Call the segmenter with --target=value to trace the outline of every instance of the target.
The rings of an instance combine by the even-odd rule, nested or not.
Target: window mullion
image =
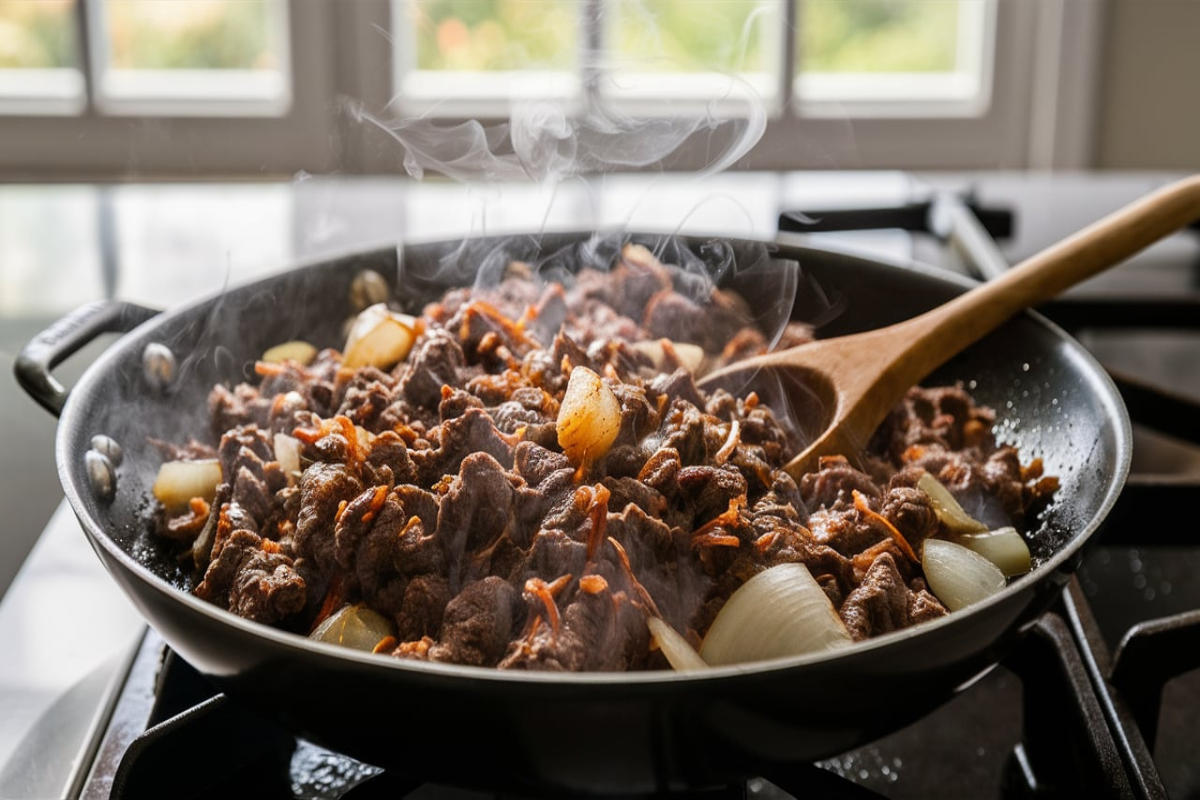
[[[783,0],[784,6],[783,15],[781,52],[778,62],[779,76],[778,74],[779,107],[781,116],[786,118],[796,115],[796,105],[793,100],[797,59],[797,42],[799,18],[798,5],[805,0]]]
[[[78,68],[83,80],[84,98],[84,114],[96,113],[97,83],[99,65],[98,56],[103,50],[103,43],[97,38],[103,29],[98,16],[103,12],[93,0],[76,0],[75,7],[77,35]]]
[[[586,113],[598,107],[602,100],[600,93],[600,85],[603,75],[602,57],[604,44],[604,22],[607,0],[586,0],[582,5],[580,25],[581,44],[579,58],[582,109]]]

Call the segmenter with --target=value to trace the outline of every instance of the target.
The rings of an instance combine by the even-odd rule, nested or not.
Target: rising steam
[[[747,154],[760,139],[767,123],[764,104],[747,89],[736,103],[726,97],[719,106],[739,110],[744,113],[719,115],[714,101],[702,115],[638,118],[602,106],[578,117],[570,115],[562,104],[548,101],[522,101],[513,104],[509,121],[485,124],[476,119],[454,124],[442,123],[428,115],[388,119],[372,114],[359,103],[350,103],[349,109],[356,119],[374,125],[401,145],[403,166],[409,175],[420,180],[430,171],[464,182],[532,181],[552,184],[572,177],[622,170],[641,169],[658,165],[695,137],[705,137],[711,156],[701,175],[723,171]]]

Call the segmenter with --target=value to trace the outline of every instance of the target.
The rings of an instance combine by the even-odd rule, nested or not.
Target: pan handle
[[[52,369],[101,334],[110,332],[127,333],[160,312],[129,302],[109,299],[83,305],[56,322],[27,343],[16,359],[14,369],[16,379],[32,398],[56,417],[60,415],[69,393],[51,374]]]

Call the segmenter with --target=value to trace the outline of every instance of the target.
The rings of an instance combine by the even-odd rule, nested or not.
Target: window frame
[[[360,0],[345,4],[288,0],[291,103],[284,113],[272,116],[219,113],[197,116],[157,112],[143,116],[112,116],[94,101],[78,116],[33,108],[25,115],[0,114],[0,179],[152,178],[273,176],[334,171],[363,174],[403,174],[403,156],[392,137],[361,119],[357,107],[378,113],[394,100],[390,32],[392,0]],[[784,63],[777,76],[780,102],[771,111],[762,139],[734,168],[780,170],[816,168],[942,170],[1048,168],[1080,168],[1092,164],[1100,51],[1106,14],[1104,0],[994,0],[995,36],[985,79],[989,89],[985,108],[942,103],[876,104],[869,103],[811,104],[795,98],[795,25],[783,25]],[[706,166],[703,140],[682,148],[664,169],[695,171]],[[595,79],[583,68],[581,105],[594,101]],[[466,120],[470,106],[444,105],[457,115],[439,120],[448,126]],[[506,121],[502,106],[493,106],[490,114],[471,117],[486,125]],[[582,19],[597,19],[601,0],[581,0]],[[80,0],[80,14],[97,13],[99,0]],[[584,27],[582,35],[598,46],[598,24]],[[794,19],[794,7],[788,2],[788,20]],[[85,44],[82,62],[92,57]]]
[[[283,0],[287,23],[285,52],[295,54],[281,63],[286,101],[267,106],[252,97],[199,97],[199,105],[186,108],[166,98],[107,98],[97,80],[101,55],[91,38],[103,31],[101,0],[76,0],[77,61],[83,84],[83,108],[28,102],[28,113],[0,113],[0,177],[6,180],[151,179],[220,175],[239,176],[335,170],[341,163],[340,130],[328,110],[337,99],[335,41],[328,33],[337,29],[338,15],[333,4],[303,0]]]

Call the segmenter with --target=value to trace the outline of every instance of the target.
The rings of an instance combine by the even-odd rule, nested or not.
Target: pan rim
[[[105,350],[83,374],[63,407],[56,434],[56,465],[66,497],[93,547],[100,546],[134,577],[159,593],[218,624],[231,626],[243,634],[266,639],[280,647],[375,669],[388,669],[430,677],[556,688],[601,686],[627,688],[675,686],[722,682],[821,665],[831,666],[870,658],[876,653],[948,626],[969,627],[970,621],[1049,578],[1089,542],[1112,510],[1128,478],[1132,457],[1132,426],[1128,412],[1111,377],[1083,345],[1043,315],[1030,309],[1017,316],[1030,318],[1084,366],[1109,421],[1116,425],[1113,433],[1117,456],[1107,493],[1086,523],[1034,570],[1009,583],[1002,591],[970,607],[932,620],[857,642],[845,649],[736,664],[692,672],[659,671],[595,672],[532,672],[392,658],[358,651],[317,641],[240,617],[175,587],[122,548],[87,511],[79,470],[70,468],[72,453],[71,437],[83,412],[80,398],[124,352],[119,341]],[[777,252],[834,254],[877,267],[915,272],[964,290],[978,283],[955,272],[914,260],[904,260],[826,244],[783,242],[719,235],[668,234],[641,230],[621,233],[629,237],[674,235],[688,240],[711,239],[767,246]],[[265,284],[289,272],[396,248],[430,246],[460,242],[464,239],[402,240],[299,261],[280,271],[173,306],[125,335],[128,339],[211,302],[231,290]],[[544,232],[545,236],[572,240],[598,232]],[[478,239],[507,238],[521,234],[501,234]],[[801,233],[793,238],[808,240]]]

